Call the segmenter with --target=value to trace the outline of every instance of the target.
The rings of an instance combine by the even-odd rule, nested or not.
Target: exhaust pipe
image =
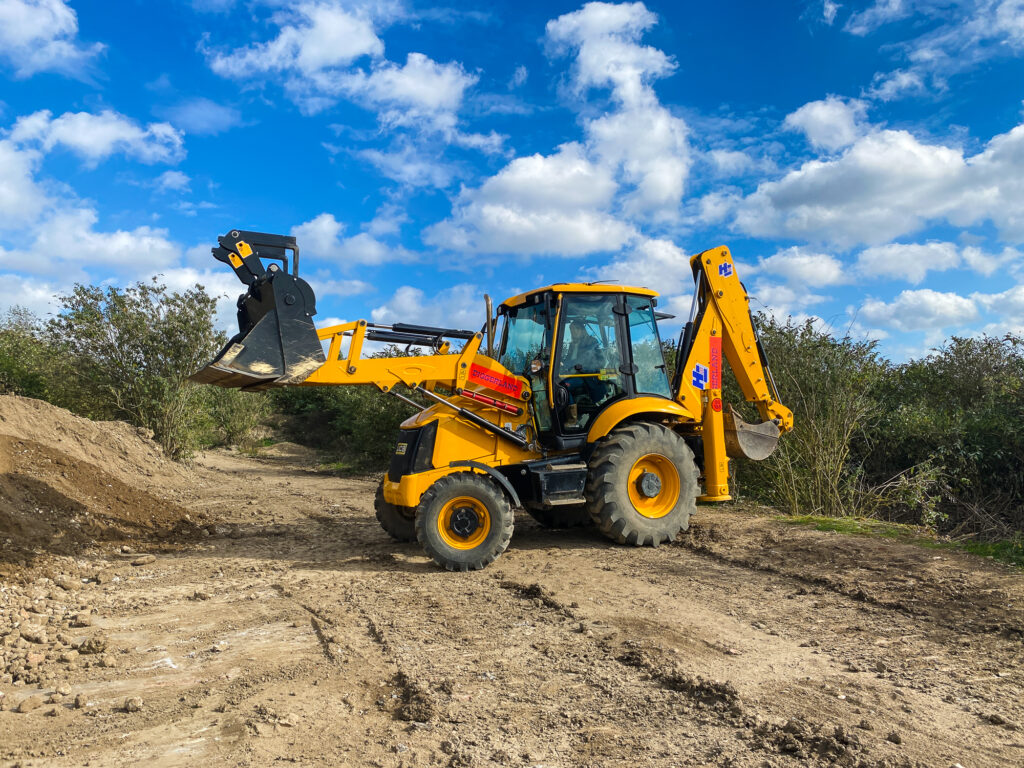
[[[294,237],[234,230],[218,239],[220,246],[212,251],[214,258],[230,265],[247,289],[237,300],[237,315],[239,330],[209,364],[189,377],[191,381],[229,388],[262,389],[300,383],[327,361],[312,318],[316,313],[315,296],[310,286],[298,276],[298,248]],[[282,262],[264,268],[263,259]],[[291,272],[289,272],[289,250],[291,254]]]

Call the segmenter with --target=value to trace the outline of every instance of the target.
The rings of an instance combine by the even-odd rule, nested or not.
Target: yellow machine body
[[[793,428],[793,413],[781,404],[750,314],[749,300],[727,247],[718,247],[691,257],[695,286],[694,304],[678,344],[674,379],[668,380],[655,310],[658,293],[647,288],[581,283],[553,284],[503,301],[480,333],[401,324],[383,326],[360,320],[317,330],[312,322],[316,298],[296,273],[298,249],[293,239],[235,231],[221,240],[213,255],[231,266],[250,289],[239,300],[239,332],[211,364],[193,376],[196,381],[232,387],[371,385],[419,410],[404,422],[380,495],[378,517],[392,535],[408,538],[411,524],[434,559],[450,567],[481,567],[491,560],[462,560],[481,540],[491,541],[504,523],[498,499],[554,520],[558,510],[585,506],[611,537],[634,543],[656,543],[668,534],[645,525],[679,505],[665,493],[691,494],[706,502],[729,500],[729,459],[767,457],[781,434]],[[722,373],[727,362],[746,400],[756,405],[762,423],[746,424],[722,398]],[[382,341],[429,349],[428,353],[389,357],[363,356],[368,341]],[[261,257],[279,258],[293,248],[295,270],[262,269]],[[620,524],[608,510],[632,503],[636,525]],[[619,500],[615,483],[601,484],[613,474],[629,491]],[[426,505],[437,520],[424,527],[417,521]],[[390,526],[381,517],[381,506],[393,517]],[[495,321],[502,323],[501,339],[496,338]]]

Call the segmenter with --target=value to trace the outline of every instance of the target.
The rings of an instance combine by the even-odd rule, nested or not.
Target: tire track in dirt
[[[176,765],[245,766],[286,760],[310,765],[441,766],[633,766],[726,765],[751,768],[815,765],[899,766],[912,765],[1016,766],[1024,762],[1017,723],[1024,722],[1024,660],[1019,642],[983,626],[1015,616],[1013,584],[966,572],[961,564],[915,560],[900,549],[865,550],[841,537],[780,536],[775,522],[751,519],[734,529],[727,514],[704,512],[709,523],[723,526],[711,549],[731,548],[739,564],[676,544],[655,550],[612,546],[593,531],[547,532],[520,516],[510,550],[483,573],[451,574],[432,568],[417,546],[391,543],[372,519],[373,480],[335,478],[277,463],[216,454],[196,470],[197,487],[178,496],[205,532],[203,538],[156,550],[157,562],[137,569],[98,551],[96,565],[121,576],[121,583],[86,587],[101,628],[123,652],[116,667],[67,670],[74,686],[103,693],[93,715],[58,706],[56,717],[0,712],[0,755],[56,765]],[[951,586],[945,600],[955,614],[935,620],[806,581],[831,574],[838,586],[859,582],[884,601],[903,593],[909,606],[930,600],[940,585]],[[140,693],[147,703],[139,713],[119,712],[117,700]],[[755,565],[777,560],[775,572]]]

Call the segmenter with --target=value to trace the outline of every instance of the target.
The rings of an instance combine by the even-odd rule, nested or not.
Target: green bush
[[[866,492],[860,458],[853,450],[864,442],[880,418],[881,406],[874,393],[888,366],[878,355],[874,342],[834,336],[810,321],[781,323],[762,315],[757,322],[782,403],[794,411],[795,430],[783,437],[776,452],[765,462],[735,461],[738,486],[747,493],[792,514],[839,516],[858,514],[870,496]],[[733,377],[727,377],[726,398],[733,403],[744,400]]]
[[[880,384],[878,398],[885,404],[870,451],[864,457],[865,469],[878,476],[894,468],[929,464],[941,468],[948,485],[948,497],[943,507],[947,528],[963,532],[1002,535],[1024,527],[1024,417],[1024,339],[1012,335],[1007,337],[953,338],[945,346],[920,359],[896,367]]]
[[[332,454],[355,469],[378,471],[385,469],[394,450],[400,423],[416,413],[410,405],[379,391],[376,386],[322,386],[296,387],[271,390],[273,407],[291,418],[286,427],[293,439]],[[403,356],[410,354],[392,345],[372,355],[376,358]],[[406,390],[404,395],[420,402],[419,396]]]
[[[214,299],[199,285],[182,292],[170,292],[155,280],[125,288],[76,285],[70,294],[59,297],[61,308],[58,314],[47,322],[45,332],[50,347],[73,368],[82,390],[82,399],[73,410],[84,412],[102,410],[135,425],[152,430],[155,438],[171,457],[187,456],[198,444],[198,436],[203,419],[205,392],[186,383],[187,377],[207,362],[225,339],[213,330]]]
[[[13,307],[0,319],[0,393],[13,394],[47,400],[54,394],[59,362],[52,349],[44,341],[41,321],[25,308]]]

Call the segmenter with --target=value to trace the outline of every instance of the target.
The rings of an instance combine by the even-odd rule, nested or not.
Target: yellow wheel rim
[[[456,549],[467,550],[477,547],[487,538],[491,527],[491,518],[486,506],[478,499],[468,496],[462,496],[451,500],[444,505],[438,518],[438,531],[444,543]]]
[[[638,459],[630,470],[627,484],[630,501],[638,513],[645,517],[655,519],[663,517],[674,509],[679,499],[680,491],[680,482],[678,470],[669,458],[659,454],[646,454]]]

